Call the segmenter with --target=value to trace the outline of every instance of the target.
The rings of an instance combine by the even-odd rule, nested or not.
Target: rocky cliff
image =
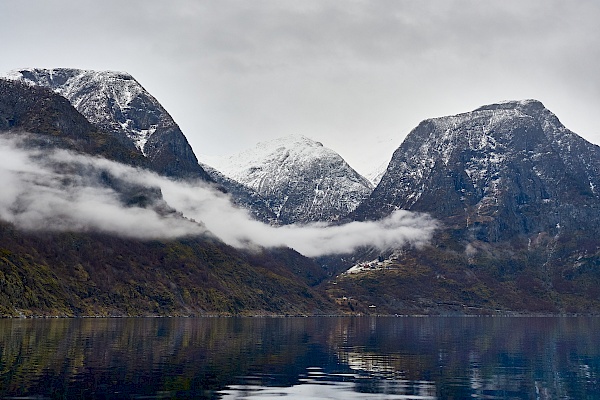
[[[510,239],[516,235],[532,235],[544,232],[552,236],[566,231],[583,230],[593,234],[599,230],[600,191],[600,149],[564,127],[555,116],[538,101],[528,100],[500,103],[482,107],[472,112],[424,121],[410,133],[395,153],[380,183],[356,213],[357,218],[379,218],[397,208],[426,212],[457,229],[464,229],[476,238],[492,242]]]
[[[83,70],[63,68],[51,69],[32,69],[13,70],[5,77],[32,85],[47,87],[67,98],[78,111],[101,131],[109,132],[123,144],[145,156],[153,170],[169,176],[210,180],[208,174],[203,170],[187,140],[174,120],[153,96],[149,93],[130,75],[124,72]]]

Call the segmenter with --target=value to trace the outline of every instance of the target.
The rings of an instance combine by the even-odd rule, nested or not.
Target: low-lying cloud
[[[128,166],[101,158],[86,156],[63,150],[50,150],[26,149],[18,138],[6,136],[0,138],[0,218],[22,229],[49,231],[96,231],[143,239],[169,239],[188,236],[213,235],[231,246],[242,248],[288,246],[309,257],[322,255],[347,253],[359,247],[370,246],[382,250],[396,248],[409,244],[420,245],[429,241],[437,223],[426,215],[400,210],[379,221],[353,222],[342,225],[330,225],[323,223],[274,227],[252,219],[247,211],[233,205],[229,197],[204,182],[180,182],[163,177],[149,171]],[[156,199],[150,204],[126,204],[121,193],[107,183],[106,176],[132,187],[160,189],[164,200]]]
[[[126,176],[131,173],[137,180],[144,173],[133,168],[103,159],[77,155],[64,150],[47,151],[23,149],[16,139],[0,138],[0,218],[24,229],[33,230],[66,231],[99,231],[132,237],[145,238],[171,238],[205,233],[206,229],[201,225],[182,218],[174,214],[161,215],[153,209],[132,206],[128,207],[123,204],[118,193],[110,187],[102,183],[102,173],[109,172],[116,176]]]

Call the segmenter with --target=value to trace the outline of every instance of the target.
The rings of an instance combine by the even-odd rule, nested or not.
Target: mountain
[[[65,98],[45,88],[26,85],[22,83],[0,79],[0,132],[26,134],[29,144],[49,148],[64,148],[102,157],[135,166],[149,167],[148,160],[113,136],[98,129],[76,110],[72,106]]]
[[[396,151],[383,177],[368,199],[359,206],[352,216],[358,220],[376,220],[399,208],[428,213],[443,223],[432,244],[421,249],[406,249],[384,263],[394,272],[372,265],[381,272],[344,277],[346,290],[365,295],[365,301],[379,303],[389,312],[435,310],[513,310],[544,312],[588,312],[600,305],[600,179],[600,149],[564,127],[557,118],[536,99],[487,105],[468,113],[425,120],[412,131]],[[378,286],[377,299],[367,296]],[[355,281],[362,276],[360,285]]]
[[[134,122],[123,122],[121,131],[109,122],[131,109],[115,105],[107,115],[102,101],[95,102],[107,123],[91,122],[54,88],[0,79],[0,179],[6,189],[0,194],[0,316],[35,315],[227,315],[343,313],[359,314],[415,314],[600,313],[600,149],[569,130],[537,100],[495,103],[467,113],[422,121],[398,148],[375,190],[337,154],[304,137],[290,137],[262,144],[255,149],[214,164],[224,175],[211,168],[208,180],[220,182],[240,205],[248,207],[256,218],[280,224],[338,220],[375,221],[400,208],[433,216],[440,223],[430,244],[385,251],[364,248],[361,253],[311,260],[288,248],[241,250],[232,248],[202,230],[202,221],[189,220],[167,203],[168,193],[147,183],[147,175],[137,180],[125,175],[149,169],[176,177],[201,177],[177,161],[167,168],[148,152],[160,126],[142,142],[125,132]],[[155,232],[183,226],[187,236],[177,239],[128,236],[115,229],[115,224],[136,230],[150,225]],[[44,217],[41,227],[27,228],[20,223],[38,219]],[[179,150],[155,139],[174,159]],[[335,275],[340,265],[353,266],[348,272]],[[129,170],[103,159],[138,167]],[[144,115],[143,105],[128,120]],[[88,219],[78,223],[73,215],[85,215]],[[40,189],[40,196],[28,192],[29,187]]]
[[[148,160],[108,133],[100,131],[88,121],[63,97],[46,88],[29,86],[22,83],[0,79],[0,135],[20,136],[22,146],[40,149],[47,153],[55,149],[64,149],[104,158],[136,167],[149,168]],[[166,207],[158,188],[131,184],[105,172],[95,171],[95,178],[102,186],[112,188],[123,202],[130,205],[144,204],[162,213],[170,213],[174,211]]]
[[[389,161],[386,161],[370,171],[369,173],[364,176],[373,184],[373,187],[376,187],[378,185],[386,171],[388,164],[389,166]]]
[[[228,177],[252,189],[269,202],[269,207],[276,216],[276,222],[281,224],[304,223],[319,221],[336,221],[353,211],[369,194],[372,189],[371,183],[350,167],[340,155],[319,143],[302,136],[290,136],[258,144],[255,148],[225,158],[209,160],[213,167]]]
[[[555,116],[537,100],[500,103],[482,107],[472,112],[424,121],[410,133],[395,153],[380,183],[356,213],[358,218],[379,218],[397,208],[426,212],[458,228],[467,229],[474,237],[491,242],[510,239],[516,235],[530,235],[545,232],[552,235],[567,231],[584,230],[594,233],[599,229],[598,211],[600,206],[600,149],[564,127]]]
[[[313,287],[323,277],[318,267],[292,250],[284,249],[256,252],[251,254],[238,251],[217,241],[201,239],[143,241],[96,233],[58,232],[32,232],[22,231],[0,220],[0,316],[30,316],[41,315],[64,316],[225,315],[267,315],[333,313],[336,307]],[[302,270],[297,275],[293,270]]]
[[[165,175],[184,178],[197,178],[210,181],[208,174],[203,170],[187,140],[174,120],[155,98],[151,95],[130,75],[124,72],[96,71],[62,68],[51,69],[32,69],[13,70],[7,74],[6,78],[49,88],[68,99],[79,112],[101,131],[109,132],[126,146],[148,158],[151,169]]]
[[[181,239],[136,239],[125,235],[104,233],[85,226],[78,228],[67,226],[72,210],[64,207],[52,211],[54,217],[42,221],[44,226],[30,229],[11,222],[10,216],[38,219],[43,210],[30,207],[34,196],[48,193],[75,208],[81,205],[80,200],[92,200],[90,215],[98,221],[111,216],[101,212],[107,201],[117,205],[129,215],[150,215],[147,210],[155,212],[158,219],[197,224],[184,218],[166,203],[159,188],[141,184],[132,184],[102,167],[104,158],[142,168],[149,167],[150,161],[134,148],[92,124],[63,97],[46,88],[0,79],[0,146],[4,146],[7,139],[19,138],[18,142],[36,161],[16,170],[24,161],[10,149],[0,149],[9,158],[0,164],[0,182],[11,185],[4,189],[0,198],[0,317],[41,315],[66,316],[97,315],[243,315],[332,313],[336,307],[314,286],[327,277],[325,272],[312,261],[289,249],[284,248],[246,252],[231,247],[208,235],[190,235]],[[64,150],[96,162],[100,167],[69,161],[64,152],[56,159],[47,156]],[[20,187],[25,184],[41,189],[41,193],[27,193]],[[54,201],[47,205],[50,210],[62,204]],[[141,221],[143,217],[124,222],[131,225]],[[75,192],[77,185],[85,190],[82,194]],[[64,229],[53,229],[60,223]],[[45,205],[43,199],[34,203]]]

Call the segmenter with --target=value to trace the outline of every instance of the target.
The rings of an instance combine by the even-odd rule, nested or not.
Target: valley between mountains
[[[8,72],[0,81],[0,268],[0,316],[137,316],[407,314],[449,315],[560,314],[600,314],[600,148],[568,129],[538,100],[503,101],[457,115],[426,119],[410,132],[374,183],[357,173],[338,153],[304,136],[287,136],[232,156],[199,160],[178,125],[158,101],[128,73],[69,69],[25,69]]]

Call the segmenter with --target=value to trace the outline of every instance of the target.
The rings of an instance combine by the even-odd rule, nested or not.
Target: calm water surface
[[[285,396],[290,399],[434,399],[438,398],[533,399],[600,399],[600,318],[568,317],[513,317],[481,318],[454,317],[400,318],[370,318],[315,317],[311,318],[136,318],[110,319],[0,320],[0,398],[160,398],[255,399]]]

